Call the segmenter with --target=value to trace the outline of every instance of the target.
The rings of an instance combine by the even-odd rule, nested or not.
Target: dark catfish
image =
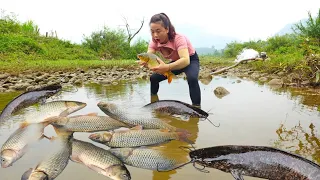
[[[163,113],[167,113],[173,115],[173,114],[180,115],[186,115],[192,117],[202,118],[206,118],[210,115],[208,113],[202,110],[201,109],[181,101],[175,100],[158,100],[160,101],[153,102],[148,104],[142,107],[145,108],[150,109],[156,112]]]
[[[16,97],[8,103],[0,114],[0,122],[2,121],[6,118],[10,116],[21,109],[27,107],[36,103],[40,102],[44,103],[46,99],[52,96],[57,93],[62,89],[61,85],[50,85],[48,86],[30,91],[25,92]]]
[[[223,146],[210,147],[191,151],[189,154],[192,161],[205,167],[209,167],[217,169],[227,173],[231,173],[235,180],[243,180],[243,176],[248,176],[268,179],[271,180],[320,180],[320,166],[317,164],[303,157],[271,147],[257,146],[249,146],[227,145]]]

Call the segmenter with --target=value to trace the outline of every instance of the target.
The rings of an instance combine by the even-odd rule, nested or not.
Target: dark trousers
[[[177,75],[183,72],[186,74],[187,81],[189,86],[189,92],[191,100],[193,105],[200,106],[201,102],[201,93],[198,80],[199,70],[200,65],[199,64],[199,58],[196,52],[194,55],[190,56],[190,64],[186,67],[182,69],[178,70],[174,70],[171,72]],[[165,76],[157,73],[153,73],[150,77],[151,87],[151,95],[155,95],[158,93],[159,87],[159,82],[160,82],[167,79]]]

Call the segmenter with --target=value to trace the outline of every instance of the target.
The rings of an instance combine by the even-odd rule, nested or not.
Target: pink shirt
[[[178,52],[180,49],[184,48],[188,48],[189,54],[190,56],[194,54],[195,52],[195,50],[192,45],[188,38],[185,36],[177,33],[175,36],[175,38],[173,41],[169,41],[165,44],[156,43],[151,40],[149,44],[149,48],[158,51],[162,54],[164,58],[174,61],[180,59]],[[164,56],[161,51],[161,50],[164,46],[173,50],[171,54],[167,56]]]

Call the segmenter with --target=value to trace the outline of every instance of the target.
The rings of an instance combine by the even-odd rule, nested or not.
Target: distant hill
[[[179,26],[176,28],[178,33],[181,33],[187,36],[190,40],[195,48],[201,49],[204,51],[210,51],[210,50],[213,45],[215,49],[221,49],[225,48],[226,44],[239,39],[232,37],[217,35],[214,34],[206,31],[199,27],[187,25],[182,25],[184,26]]]
[[[233,37],[223,36],[213,34],[209,32],[207,32],[202,28],[191,25],[178,25],[180,26],[175,26],[177,33],[180,33],[186,35],[190,40],[194,47],[198,49],[200,53],[201,52],[205,52],[203,53],[209,52],[213,52],[212,47],[213,45],[215,49],[221,49],[225,48],[226,44],[232,41],[234,41],[239,40]],[[149,29],[145,26],[137,36],[149,41],[151,39]]]
[[[195,48],[197,52],[197,54],[202,55],[207,55],[211,54],[212,55],[213,54],[215,49],[213,48],[201,47],[197,47]]]
[[[299,22],[290,23],[284,26],[280,31],[275,34],[276,35],[282,35],[294,33],[292,29],[293,26],[295,26],[293,25],[298,23],[301,21],[297,21]],[[302,24],[305,24],[308,19],[301,19]]]

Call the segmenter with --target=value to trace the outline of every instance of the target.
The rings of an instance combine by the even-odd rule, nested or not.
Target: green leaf
[[[316,83],[318,83],[320,79],[320,72],[318,70],[316,73]]]

